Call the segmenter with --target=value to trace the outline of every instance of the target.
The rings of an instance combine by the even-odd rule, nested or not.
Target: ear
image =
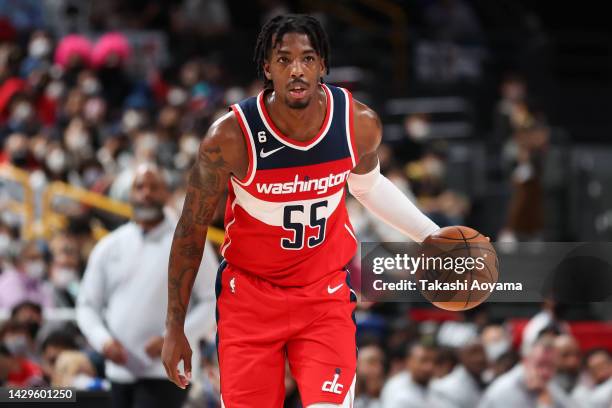
[[[323,77],[326,73],[327,68],[326,64],[326,61],[322,58],[320,59],[321,77]]]
[[[264,62],[264,74],[267,80],[272,80],[272,78],[270,70],[270,66],[269,62]]]

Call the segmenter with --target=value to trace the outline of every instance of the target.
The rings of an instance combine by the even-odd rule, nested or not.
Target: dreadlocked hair
[[[263,66],[265,62],[269,57],[271,52],[282,40],[285,34],[290,33],[299,33],[307,35],[312,46],[317,54],[324,60],[326,69],[326,74],[329,73],[330,56],[329,55],[330,48],[328,38],[321,24],[318,20],[311,16],[303,14],[288,14],[274,17],[263,26],[258,36],[255,48],[254,59],[257,69],[258,76],[264,80],[264,88],[272,88],[272,81],[265,77]]]

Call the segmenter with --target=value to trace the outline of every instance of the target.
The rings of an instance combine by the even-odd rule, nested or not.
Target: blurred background
[[[232,104],[261,90],[252,59],[255,41],[262,24],[275,15],[291,12],[311,13],[322,22],[331,40],[331,71],[325,81],[350,89],[356,98],[377,110],[385,125],[380,154],[382,171],[440,225],[466,224],[500,242],[535,241],[609,241],[612,237],[612,104],[608,103],[612,82],[612,38],[605,15],[586,5],[557,2],[554,10],[531,1],[435,0],[262,0],[246,2],[235,0],[102,0],[0,0],[0,345],[0,385],[75,385],[93,395],[91,404],[105,404],[109,384],[104,377],[103,358],[90,347],[75,323],[75,298],[94,243],[131,218],[128,200],[134,164],[154,160],[168,173],[172,194],[166,210],[179,214],[183,203],[185,177],[207,127]],[[435,391],[433,384],[466,363],[461,350],[477,341],[486,353],[482,389],[520,361],[524,327],[532,319],[532,343],[541,333],[553,335],[560,353],[570,347],[574,360],[566,367],[557,364],[556,372],[568,395],[603,385],[612,388],[610,307],[605,303],[559,305],[548,301],[543,304],[487,304],[466,313],[445,312],[426,305],[360,303],[356,316],[360,349],[356,407],[393,406],[381,399],[381,390],[395,374],[408,370],[426,392]],[[189,406],[218,406],[218,374],[213,334],[201,342],[201,374],[190,391]],[[356,201],[348,200],[351,219],[361,241],[397,241],[403,238],[365,213]],[[217,245],[222,234],[224,203],[221,204],[209,239]],[[296,388],[288,374],[286,407],[300,406]],[[80,352],[63,361],[72,369],[58,372],[58,356],[67,350]],[[611,407],[612,390],[599,406]],[[358,283],[359,264],[357,259],[352,269]],[[96,381],[78,382],[84,373]],[[415,355],[424,356],[418,369]],[[423,350],[408,345],[422,342]]]

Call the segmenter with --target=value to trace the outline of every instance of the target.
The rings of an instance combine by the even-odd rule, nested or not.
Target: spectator
[[[535,407],[565,408],[573,406],[571,401],[561,388],[552,380],[554,376],[557,362],[557,356],[553,338],[549,336],[541,336],[531,347],[527,349],[521,363],[516,366],[510,371],[494,381],[484,394],[478,408]]]
[[[31,386],[43,384],[42,370],[31,358],[34,348],[34,340],[30,335],[28,325],[9,320],[0,330],[0,341],[8,353],[7,365],[8,370],[6,383],[10,386]]]
[[[81,263],[80,253],[77,240],[73,235],[65,233],[59,233],[51,241],[51,247],[52,259],[50,267],[49,279],[53,285],[54,292],[54,303],[55,307],[74,307],[78,293],[80,284],[81,268]]]
[[[55,365],[51,385],[55,387],[73,387],[80,390],[97,390],[110,388],[108,382],[95,377],[95,369],[85,353],[79,351],[67,350],[61,352],[58,356]]]
[[[527,98],[527,85],[523,78],[515,74],[507,74],[501,83],[500,88],[501,97],[494,112],[493,124],[494,130],[494,140],[499,144],[507,142],[510,139],[513,132],[513,118],[520,105],[526,102]]]
[[[382,390],[381,396],[382,408],[423,408],[428,407],[429,382],[433,377],[437,350],[432,346],[419,343],[416,343],[409,346],[408,355],[406,363],[406,370],[389,379]]]
[[[512,341],[510,335],[504,327],[498,324],[490,324],[483,328],[480,336],[486,352],[488,361],[494,362],[505,353],[511,349]]]
[[[31,339],[37,339],[38,334],[43,322],[43,314],[41,305],[35,302],[25,301],[14,306],[11,311],[11,320],[24,324],[28,327]]]
[[[558,336],[555,340],[555,346],[557,350],[558,358],[557,373],[555,377],[555,381],[566,393],[570,394],[579,381],[582,368],[581,363],[581,353],[579,345],[576,339],[572,335],[564,334]]]
[[[359,347],[356,372],[356,387],[354,408],[381,408],[380,396],[385,380],[385,355],[382,349],[376,343]]]
[[[608,350],[604,349],[594,349],[589,352],[585,358],[587,374],[590,379],[590,384],[582,384],[576,388],[572,395],[575,401],[581,403],[590,408],[609,408],[612,403],[612,359]]]
[[[541,311],[531,318],[523,330],[521,348],[521,353],[525,353],[540,335],[543,330],[552,329],[565,334],[569,334],[569,326],[564,320],[564,314],[567,309],[567,305],[554,300],[551,295],[544,300],[541,307]]]
[[[117,229],[98,243],[91,254],[77,303],[77,320],[81,329],[93,347],[107,358],[106,375],[112,383],[112,400],[114,408],[133,407],[181,407],[187,392],[167,381],[165,371],[159,359],[163,343],[164,319],[167,300],[167,267],[175,221],[165,216],[163,208],[168,196],[167,186],[160,168],[150,164],[142,164],[136,170],[131,192],[131,202],[134,208],[133,221]],[[195,298],[201,302],[187,313],[186,333],[193,340],[203,337],[212,329],[213,283],[217,262],[210,248],[205,254],[194,288]]]
[[[41,346],[42,368],[45,381],[50,384],[55,374],[55,364],[58,357],[63,351],[78,350],[78,346],[73,336],[69,333],[67,333],[63,330],[58,330],[52,332],[46,337]]]
[[[435,366],[434,373],[434,378],[442,378],[448,375],[453,371],[456,366],[457,362],[457,357],[454,349],[450,347],[439,347],[437,353]]]
[[[24,301],[28,301],[38,302],[44,307],[51,307],[53,303],[52,295],[53,289],[47,282],[43,280],[46,274],[46,263],[44,262],[43,255],[35,242],[30,241],[23,244],[17,255],[14,258],[14,266],[6,269],[0,276],[0,309],[10,309]]]
[[[447,376],[432,382],[431,386],[430,403],[432,407],[459,408],[469,408],[476,407],[480,399],[485,386],[483,379],[483,374],[487,366],[487,359],[484,347],[480,341],[474,340],[469,342],[459,349],[458,354],[460,364]]]

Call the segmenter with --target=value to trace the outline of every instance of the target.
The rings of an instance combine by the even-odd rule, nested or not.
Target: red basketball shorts
[[[335,271],[324,278],[305,287],[279,287],[267,281],[233,267],[224,261],[219,269],[216,286],[217,300],[217,343],[220,367],[222,404],[228,408],[282,408],[285,395],[285,363],[289,363],[290,372],[296,381],[304,407],[317,403],[331,403],[351,407],[352,403],[356,364],[356,328],[353,316],[356,298],[351,288],[348,270]]]

